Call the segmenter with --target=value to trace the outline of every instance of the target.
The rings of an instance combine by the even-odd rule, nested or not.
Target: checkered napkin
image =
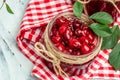
[[[71,0],[31,0],[28,5],[23,19],[21,24],[19,33],[17,37],[17,40],[18,46],[20,50],[34,65],[34,67],[32,71],[32,74],[43,80],[86,80],[94,78],[115,79],[120,79],[120,71],[115,72],[111,66],[109,65],[108,60],[108,56],[111,51],[112,50],[108,50],[100,51],[98,55],[94,60],[90,66],[89,66],[88,70],[79,76],[73,76],[68,78],[64,78],[60,76],[57,76],[50,71],[44,64],[41,59],[36,53],[37,53],[34,49],[34,44],[35,42],[39,42],[43,33],[44,33],[44,30],[47,24],[50,20],[52,18],[56,15],[63,12],[72,12],[72,5],[73,5]],[[120,24],[120,18],[118,18],[116,23],[114,24]]]

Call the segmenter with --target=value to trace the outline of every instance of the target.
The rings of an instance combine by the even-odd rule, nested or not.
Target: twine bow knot
[[[45,48],[43,44],[39,42],[36,42],[35,45],[35,50],[39,53],[41,53],[39,55],[46,60],[52,63],[54,70],[57,75],[61,75],[67,77],[69,76],[62,70],[62,69],[60,65],[61,62],[59,58],[58,58]],[[44,54],[45,54],[45,55],[44,56]],[[47,55],[47,56],[46,57],[46,55]]]

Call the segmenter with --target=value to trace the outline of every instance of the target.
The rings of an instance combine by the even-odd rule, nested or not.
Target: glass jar
[[[60,59],[60,65],[63,70],[64,71],[70,76],[79,75],[83,73],[87,72],[87,71],[89,67],[89,66],[94,59],[97,55],[101,47],[102,41],[102,39],[96,35],[92,32],[94,36],[95,35],[94,38],[94,42],[93,40],[91,44],[95,43],[94,44],[94,47],[89,49],[92,49],[87,52],[89,53],[85,53],[83,48],[83,51],[81,48],[85,46],[81,45],[82,43],[81,44],[74,42],[75,41],[77,40],[75,39],[81,38],[80,35],[76,37],[75,35],[74,37],[75,33],[75,29],[73,27],[73,23],[75,20],[79,20],[72,12],[65,12],[63,13],[62,13],[56,16],[51,20],[47,26],[46,31],[45,29],[45,34],[43,35],[44,37],[45,45],[48,51],[49,51],[59,59]],[[73,28],[70,29],[73,31],[72,35],[74,36],[69,36],[70,39],[66,39],[66,40],[63,39],[65,38],[63,33],[64,33],[64,28],[65,26],[61,29],[59,29],[58,25],[56,24],[56,20],[62,16],[63,17],[64,17],[70,21],[70,20],[72,21],[72,25],[70,24],[69,26],[69,22],[66,21],[66,25],[64,22],[63,24]],[[90,24],[89,20],[86,15],[82,14],[82,15],[80,22],[81,20],[82,26],[84,25],[83,24],[87,26],[88,26],[89,22]],[[54,70],[51,62],[44,60],[43,60],[45,64],[50,70],[54,72]],[[60,41],[62,44],[63,45],[59,47],[58,45],[62,45],[58,43],[59,41],[59,36],[55,38],[51,38],[54,36],[53,35],[60,35],[62,37]],[[70,48],[73,52],[66,51],[66,50],[69,46]],[[73,40],[73,42],[76,45],[70,44],[70,40]],[[86,31],[87,36],[85,37],[89,37],[89,33],[88,35]],[[68,35],[72,33],[68,32]],[[83,39],[83,41],[88,41],[84,39]],[[80,44],[80,49],[76,47],[79,47]],[[55,40],[57,41],[53,41],[53,39]],[[65,40],[64,41],[62,42],[63,41],[61,40]],[[73,47],[70,46],[73,45]],[[88,46],[92,47],[90,45]],[[90,30],[89,27],[88,29]],[[68,42],[64,42],[65,41],[66,41]],[[83,27],[82,28],[83,31]],[[63,30],[62,32],[61,30],[62,30]],[[77,33],[76,35],[78,35]],[[71,39],[72,38],[74,39]],[[73,53],[75,54],[72,54]],[[76,54],[78,55],[75,55]]]

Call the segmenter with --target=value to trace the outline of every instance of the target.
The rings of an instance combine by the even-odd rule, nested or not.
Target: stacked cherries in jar
[[[97,37],[88,26],[87,24],[86,24],[81,20],[75,17],[71,17],[61,16],[57,18],[54,23],[52,27],[49,35],[51,40],[51,41],[58,50],[66,54],[75,55],[77,56],[87,54],[93,50],[95,48]]]

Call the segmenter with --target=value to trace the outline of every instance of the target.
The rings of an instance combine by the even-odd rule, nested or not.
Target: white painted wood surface
[[[24,15],[26,7],[29,1],[30,0],[6,0],[6,1],[10,6],[12,9],[14,13],[13,15],[8,13],[6,10],[5,5],[3,7],[0,11],[0,80],[38,80],[33,76],[31,75],[31,71],[33,67],[33,64],[21,53],[17,47],[16,38],[19,28],[20,23]],[[3,0],[0,0],[0,5],[1,5]]]

